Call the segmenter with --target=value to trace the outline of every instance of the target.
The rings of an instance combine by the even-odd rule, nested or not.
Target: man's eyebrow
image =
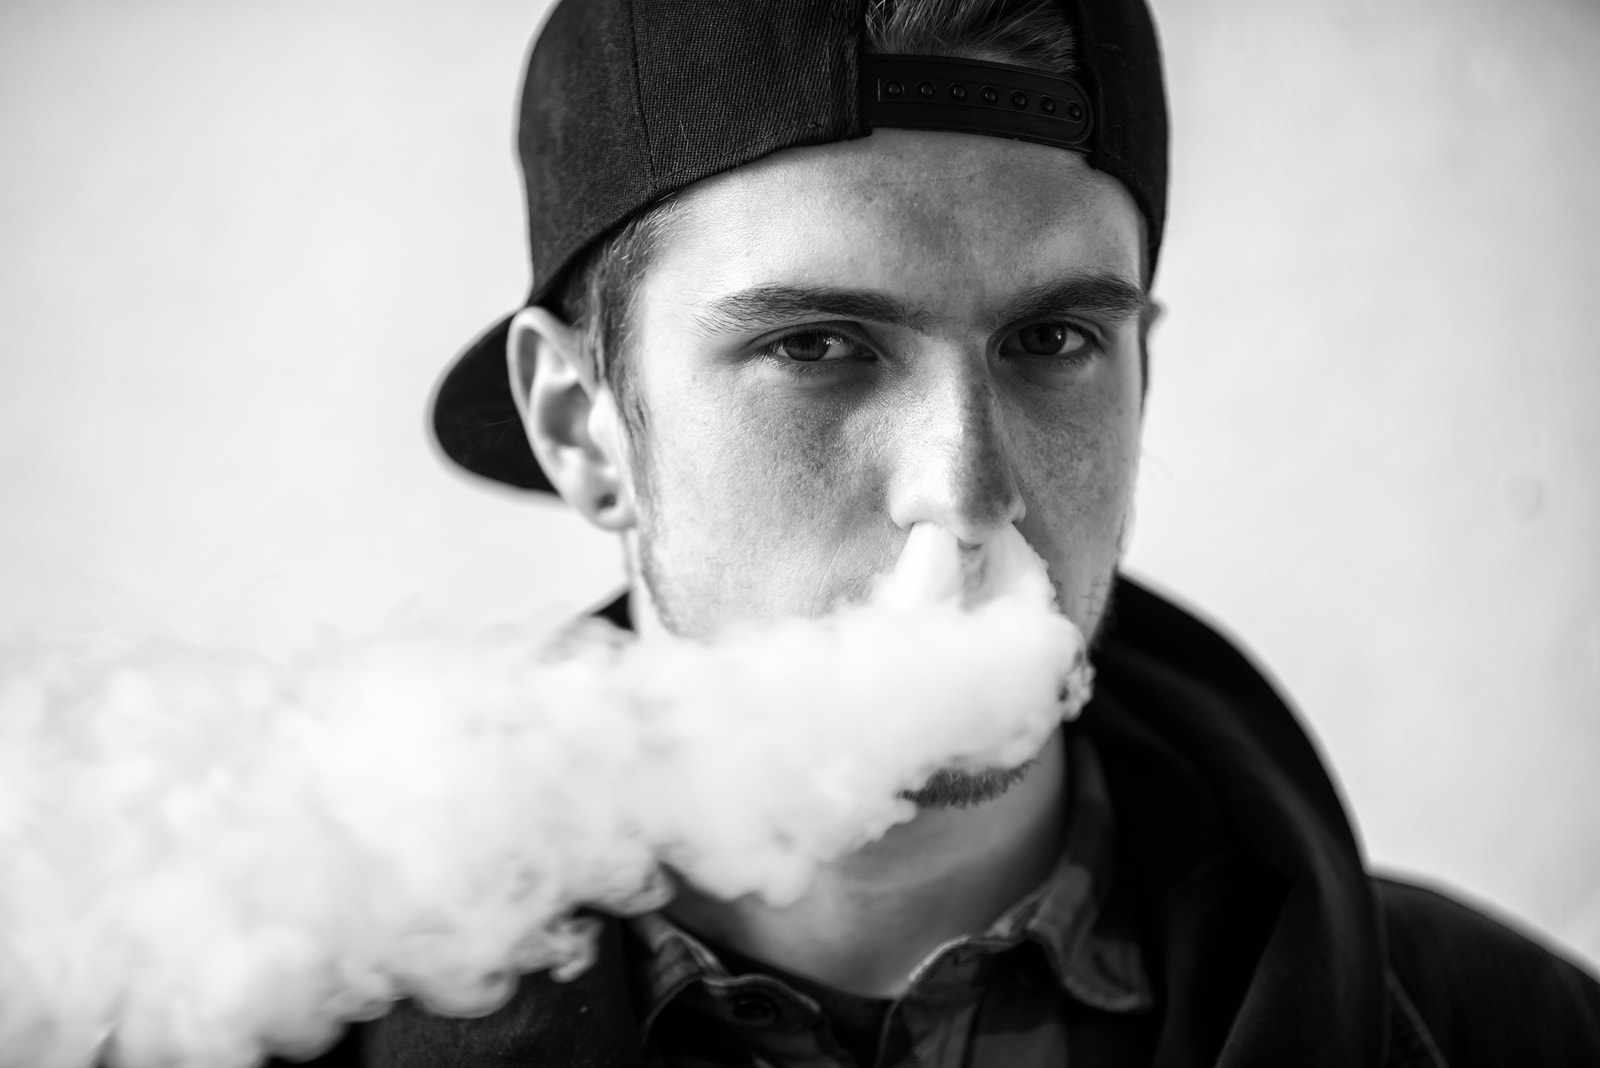
[[[1075,312],[1119,324],[1139,319],[1149,308],[1150,302],[1142,287],[1117,275],[1108,273],[1090,273],[1073,275],[1031,288],[1007,304],[998,315],[994,323],[996,330],[1020,321],[1068,312]]]
[[[692,316],[702,331],[708,334],[722,334],[781,324],[802,317],[823,315],[830,318],[870,321],[899,327],[918,333],[927,333],[932,319],[928,312],[876,292],[821,286],[772,284],[752,287],[693,306]]]
[[[770,284],[751,287],[692,306],[691,314],[697,326],[709,336],[779,325],[801,318],[818,316],[881,323],[924,335],[930,332],[936,317],[931,312],[877,292],[825,286]],[[1076,274],[1034,287],[1009,302],[995,318],[995,329],[1020,321],[1071,311],[1116,322],[1134,321],[1145,313],[1149,302],[1141,287],[1112,273]]]

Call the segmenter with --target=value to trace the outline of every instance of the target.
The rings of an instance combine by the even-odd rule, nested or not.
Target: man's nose
[[[889,490],[890,517],[902,529],[923,521],[943,525],[964,542],[977,545],[1024,515],[1024,502],[1014,474],[1001,404],[986,366],[965,366],[931,374],[897,429]]]

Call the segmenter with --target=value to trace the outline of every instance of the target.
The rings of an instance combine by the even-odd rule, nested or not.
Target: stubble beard
[[[1026,777],[1037,762],[1036,757],[1012,768],[987,768],[974,771],[952,768],[939,769],[921,786],[913,790],[901,791],[898,796],[914,803],[921,809],[971,809],[997,799]]]

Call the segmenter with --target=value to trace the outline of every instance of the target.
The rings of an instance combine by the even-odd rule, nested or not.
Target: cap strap
[[[1093,125],[1087,92],[1075,79],[1032,69],[984,61],[933,56],[866,54],[860,59],[864,117],[871,127],[948,130],[1027,140],[1086,153],[1091,150],[1089,138]]]

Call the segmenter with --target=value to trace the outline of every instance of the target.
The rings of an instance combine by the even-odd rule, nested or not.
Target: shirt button
[[[752,1027],[762,1027],[770,1025],[777,1021],[779,1014],[778,1008],[769,997],[759,994],[748,993],[736,996],[732,1003],[732,1012],[736,1020],[742,1024]]]

